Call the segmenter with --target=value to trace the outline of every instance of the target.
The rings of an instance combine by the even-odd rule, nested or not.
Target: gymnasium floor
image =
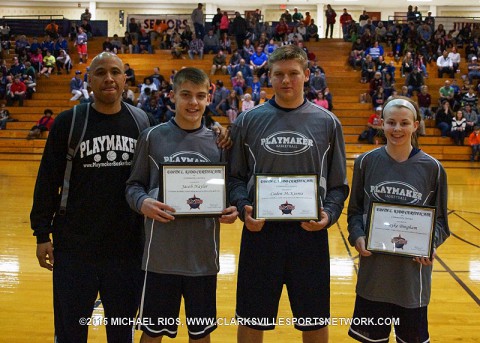
[[[51,273],[39,267],[35,255],[35,242],[29,223],[29,213],[38,162],[24,162],[0,161],[0,342],[19,343],[53,342],[53,322]],[[434,267],[432,297],[429,312],[431,342],[480,342],[479,326],[480,322],[480,189],[480,169],[469,168],[469,163],[462,162],[454,163],[445,163],[449,184],[449,222],[452,235],[438,251],[438,257]],[[331,261],[331,314],[338,324],[330,326],[330,343],[353,342],[347,335],[348,325],[341,322],[352,315],[355,294],[356,272],[358,258],[355,250],[346,243],[347,232],[346,217],[344,213],[337,224],[329,229]],[[221,270],[218,280],[218,317],[229,323],[234,314],[235,304],[236,275],[241,231],[241,224],[239,220],[234,225],[224,225],[221,229]],[[287,324],[265,334],[265,342],[285,343],[290,342],[300,342],[300,333]],[[212,342],[236,342],[236,327],[232,325],[222,325],[212,335]],[[90,327],[89,342],[105,342],[105,327]],[[291,318],[285,291],[280,304],[279,318]],[[176,342],[187,342],[187,327],[181,327]],[[94,311],[96,316],[101,316],[101,307]],[[352,166],[349,162],[349,178],[351,178]],[[140,333],[136,332],[135,341],[139,341]]]

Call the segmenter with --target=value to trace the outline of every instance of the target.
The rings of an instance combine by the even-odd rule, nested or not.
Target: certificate
[[[211,217],[220,216],[227,204],[226,185],[226,164],[191,163],[189,164],[162,164],[160,170],[159,200],[175,209],[174,216],[198,216]]]
[[[318,192],[318,176],[315,174],[291,175],[267,174],[255,174],[255,181],[254,219],[264,219],[270,221],[318,221],[320,216]]]
[[[384,253],[410,257],[431,257],[433,250],[433,239],[435,223],[435,207],[429,207],[387,203],[377,202],[372,202],[370,209],[367,228],[367,250],[374,252]]]

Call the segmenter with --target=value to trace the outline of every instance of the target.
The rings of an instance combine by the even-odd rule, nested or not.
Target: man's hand
[[[233,143],[230,136],[230,129],[228,126],[227,128],[220,126],[214,126],[212,130],[216,132],[217,136],[217,146],[222,149],[229,149],[232,147]]]
[[[230,224],[234,223],[237,218],[239,213],[238,212],[236,207],[234,206],[230,206],[222,211],[222,215],[219,220],[221,224],[222,223],[226,224]]]
[[[45,268],[51,271],[53,270],[54,260],[53,250],[54,250],[52,242],[45,242],[47,243],[43,243],[37,244],[37,246],[36,255],[40,265],[43,268]]]
[[[248,230],[253,232],[257,232],[261,231],[265,223],[265,219],[257,220],[252,217],[253,209],[253,207],[251,206],[246,205],[245,208],[245,224]]]
[[[141,212],[146,216],[152,219],[163,223],[167,223],[175,219],[174,216],[166,212],[167,211],[174,213],[175,209],[163,203],[152,198],[146,198],[143,202],[141,208]]]
[[[307,231],[319,231],[323,229],[328,225],[329,221],[330,221],[327,213],[322,210],[321,211],[321,220],[317,222],[312,220],[308,222],[302,222],[301,225],[302,228]]]

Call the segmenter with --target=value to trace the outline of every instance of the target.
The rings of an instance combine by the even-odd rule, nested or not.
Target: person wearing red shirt
[[[343,37],[344,41],[347,41],[349,34],[349,28],[352,21],[352,16],[348,13],[346,8],[343,9],[343,13],[340,17],[340,22],[342,27]]]
[[[15,77],[14,82],[11,86],[9,96],[8,94],[7,102],[7,106],[13,106],[14,101],[18,101],[19,102],[19,106],[22,107],[23,105],[23,100],[24,100],[27,88],[25,84],[21,81],[20,77]]]
[[[50,131],[52,124],[53,126],[54,118],[52,117],[53,113],[54,112],[50,109],[44,109],[44,114],[31,129],[29,132],[28,136],[26,137],[28,140],[36,138],[39,138],[44,131]]]

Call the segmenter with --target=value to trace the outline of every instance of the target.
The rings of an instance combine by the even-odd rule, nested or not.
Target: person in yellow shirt
[[[55,57],[51,54],[51,52],[47,50],[46,55],[43,59],[43,67],[41,71],[40,70],[40,75],[44,75],[48,78],[54,69],[56,61]]]

